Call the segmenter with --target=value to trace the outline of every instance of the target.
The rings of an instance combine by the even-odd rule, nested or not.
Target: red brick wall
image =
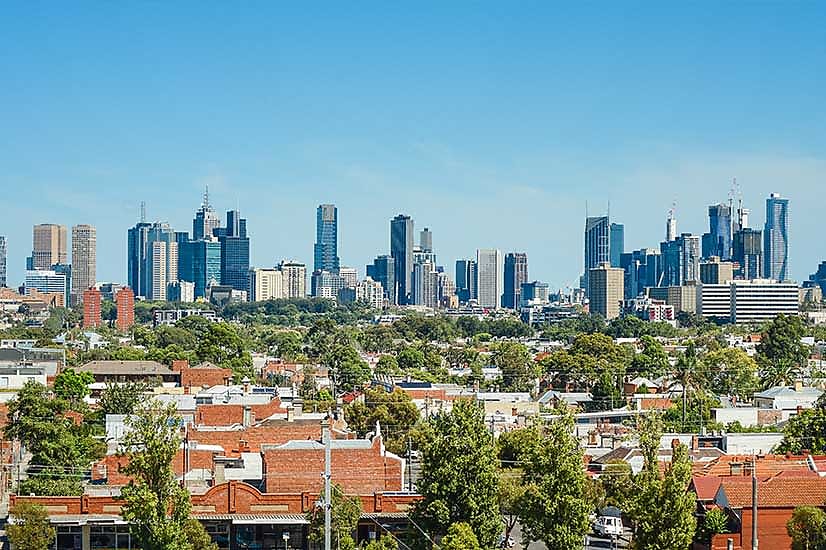
[[[204,386],[209,387],[226,384],[228,380],[232,378],[232,371],[229,369],[222,369],[218,368],[214,369],[200,368],[201,369],[189,368],[183,368],[181,371],[181,386],[186,388],[191,387],[199,389]]]
[[[400,389],[410,396],[411,399],[424,399],[428,398],[442,400],[442,401],[446,400],[446,391],[443,389],[410,389],[398,388]]]
[[[402,460],[391,456],[382,456],[380,448],[380,441],[377,437],[370,449],[333,449],[331,453],[331,468],[333,481],[343,487],[346,492],[359,494],[402,490]],[[264,470],[266,481],[266,489],[268,493],[284,493],[314,490],[322,484],[321,474],[324,470],[324,449],[269,449],[264,450]]]
[[[243,424],[244,410],[244,405],[220,404],[214,405],[199,405],[196,407],[195,420],[195,425],[206,426],[229,426],[233,424]],[[254,418],[251,420],[254,422],[263,420],[277,413],[286,413],[287,409],[282,406],[280,399],[276,398],[264,405],[252,405],[250,408]]]
[[[307,421],[298,420],[291,422],[285,421],[272,421],[262,425],[254,426],[239,430],[209,430],[199,431],[196,427],[189,430],[189,439],[204,444],[210,444],[221,445],[227,453],[242,451],[239,442],[243,439],[246,443],[245,451],[259,452],[262,444],[271,444],[276,445],[285,443],[291,440],[321,440],[321,423],[315,420]]]
[[[128,464],[128,459],[115,455],[108,455],[92,467],[92,481],[99,481],[105,480],[106,484],[115,486],[126,485],[129,481],[129,477],[121,473],[120,469]],[[210,450],[195,450],[193,449],[189,451],[189,469],[206,469],[213,472],[213,460],[216,453]],[[184,463],[184,452],[180,449],[173,460],[173,470],[177,477],[184,473],[183,461]]]

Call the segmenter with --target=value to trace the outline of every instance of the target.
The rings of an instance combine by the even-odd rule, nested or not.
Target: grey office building
[[[732,259],[738,265],[737,274],[741,279],[750,280],[761,278],[763,272],[762,267],[763,263],[762,248],[763,242],[762,235],[762,231],[749,228],[744,228],[734,233],[733,240],[733,252]]]
[[[612,267],[620,267],[621,256],[624,252],[624,224],[612,223],[610,225],[610,237],[609,241],[610,249],[610,262]]]
[[[394,270],[396,290],[396,303],[403,305],[410,303],[412,291],[413,253],[414,243],[414,220],[409,216],[399,214],[390,221],[390,251],[394,261]]]
[[[455,270],[456,292],[460,302],[466,303],[477,298],[477,274],[476,261],[473,259],[458,259],[455,264]]]
[[[597,217],[587,217],[584,236],[584,288],[588,293],[589,285],[590,270],[595,268],[604,263],[610,263],[610,225],[608,216],[601,216]]]

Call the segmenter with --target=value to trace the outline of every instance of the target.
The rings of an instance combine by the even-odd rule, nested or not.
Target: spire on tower
[[[146,221],[146,205],[145,201],[141,201],[140,204],[140,223],[145,223]]]
[[[204,193],[202,206],[204,209],[208,209],[210,205],[209,204],[209,195],[208,184],[206,184]]]

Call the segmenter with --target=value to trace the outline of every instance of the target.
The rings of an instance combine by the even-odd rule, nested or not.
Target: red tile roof
[[[697,496],[698,500],[710,501],[715,499],[716,495],[721,484],[721,478],[715,476],[707,477],[695,476],[692,480],[692,486]]]
[[[781,476],[758,482],[758,507],[791,508],[804,505],[821,506],[826,502],[826,479],[818,476],[794,477]],[[721,478],[721,487],[724,492],[730,506],[734,508],[742,508],[751,506],[752,500],[752,488],[749,478],[729,478]]]

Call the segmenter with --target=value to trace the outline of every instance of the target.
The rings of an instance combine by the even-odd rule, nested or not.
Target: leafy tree
[[[353,402],[345,408],[345,417],[351,429],[363,437],[366,433],[375,429],[377,422],[380,426],[386,446],[393,453],[403,455],[407,447],[407,437],[410,430],[419,420],[419,412],[409,395],[399,389],[389,392],[381,388],[366,389],[364,396],[364,402]]]
[[[620,387],[621,377],[611,371],[605,370],[600,373],[596,382],[591,389],[592,397],[592,401],[586,404],[587,410],[594,411],[611,410],[625,405],[625,401]]]
[[[393,349],[393,345],[394,341],[398,336],[396,332],[392,327],[385,325],[371,325],[361,332],[360,341],[363,349],[368,352],[375,353],[386,353]]]
[[[356,548],[351,534],[356,530],[362,510],[360,499],[347,497],[341,487],[334,483],[331,488],[331,547],[336,548]],[[310,523],[309,532],[309,540],[321,544],[324,540],[324,508],[314,508],[307,513],[307,519]]]
[[[812,506],[800,506],[795,509],[792,516],[787,523],[787,532],[792,540],[792,550],[826,550],[826,514],[822,509]]]
[[[50,525],[48,513],[45,507],[35,504],[22,502],[15,505],[9,512],[17,521],[7,524],[6,529],[9,541],[18,550],[47,550],[52,547],[56,534],[55,529]]]
[[[542,541],[548,548],[573,548],[580,545],[589,528],[588,516],[590,509],[586,496],[586,477],[583,465],[583,452],[574,433],[574,422],[571,414],[563,414],[548,425],[546,434],[541,434],[538,427],[533,429],[538,442],[531,446],[531,453],[524,469],[523,480],[525,491],[521,503],[520,520],[527,540]]]
[[[790,385],[800,377],[802,369],[807,365],[809,350],[807,346],[800,341],[805,334],[805,327],[801,318],[797,316],[787,316],[780,314],[768,325],[761,335],[761,341],[758,347],[758,362],[762,370],[761,377],[766,387],[781,385]]]
[[[703,522],[702,528],[700,529],[702,542],[710,545],[714,536],[718,534],[728,533],[728,518],[725,512],[719,508],[712,508],[706,512]]]
[[[684,402],[675,403],[664,413],[663,420],[667,430],[673,432],[695,431],[712,424],[711,409],[720,406],[720,400],[714,395],[700,389],[691,393]]]
[[[425,370],[425,356],[423,352],[418,349],[411,347],[403,349],[398,355],[397,360],[398,367],[404,372],[407,372],[421,370]]]
[[[602,500],[597,507],[614,506],[622,510],[628,509],[629,503],[633,497],[634,491],[631,466],[627,462],[620,460],[616,460],[606,463],[598,480],[602,490]]]
[[[362,547],[363,550],[398,550],[399,545],[396,539],[391,534],[382,535],[371,541]]]
[[[524,345],[517,342],[508,341],[499,345],[493,355],[493,363],[502,371],[503,391],[529,392],[533,389],[535,375],[530,354],[528,350]]]
[[[282,358],[288,361],[293,361],[298,357],[302,349],[302,339],[300,334],[294,331],[287,330],[278,332],[269,340],[270,345],[274,346],[277,354]]]
[[[63,371],[55,378],[54,385],[54,391],[57,397],[61,398],[74,405],[81,403],[84,398],[88,396],[90,392],[88,385],[94,382],[94,376],[89,372],[81,372],[68,368]]]
[[[784,437],[777,448],[777,452],[800,454],[804,449],[816,454],[826,453],[826,393],[818,399],[813,409],[804,410],[789,419],[784,429]]]
[[[71,475],[56,477],[50,473],[52,471],[45,471],[44,473],[32,474],[26,479],[20,481],[17,491],[18,494],[34,494],[40,496],[79,496],[83,494],[83,486],[81,478],[76,472],[70,471]]]
[[[660,342],[647,334],[640,339],[640,343],[643,349],[640,353],[635,355],[630,368],[631,371],[645,377],[657,378],[667,373],[669,366],[668,356]]]
[[[481,546],[478,539],[471,526],[464,522],[459,522],[450,525],[445,536],[442,538],[440,546],[441,550],[481,550]]]
[[[189,544],[192,550],[218,550],[219,548],[208,533],[201,522],[195,519],[189,519],[185,524],[183,530],[184,538]]]
[[[336,390],[347,392],[362,386],[369,381],[371,374],[370,369],[366,362],[362,360],[357,351],[350,344],[335,344],[325,356],[324,360],[326,364],[330,369],[335,379]]]
[[[174,404],[164,406],[155,400],[142,405],[135,414],[127,418],[128,430],[121,443],[120,455],[129,460],[123,471],[130,479],[130,483],[121,490],[121,497],[124,501],[121,514],[131,524],[132,534],[139,547],[147,550],[190,550],[191,546],[186,539],[187,525],[191,508],[189,493],[177,483],[172,466],[172,462],[181,444],[180,428],[182,421],[178,415]]]
[[[521,504],[525,494],[525,488],[521,481],[519,472],[512,470],[500,472],[498,500],[500,512],[504,526],[504,535],[506,539],[510,537],[511,533],[518,522],[519,514],[521,510]]]
[[[433,537],[445,536],[452,524],[463,522],[468,524],[483,548],[493,548],[501,529],[501,523],[498,505],[498,481],[495,445],[485,426],[483,410],[471,400],[460,400],[455,402],[451,411],[439,414],[432,418],[433,433],[422,455],[422,474],[417,487],[423,499],[416,504],[413,514],[415,520]]]
[[[104,416],[107,414],[132,414],[145,395],[150,389],[150,385],[140,382],[112,383],[107,383],[98,400],[99,409]]]
[[[503,468],[516,468],[521,466],[524,461],[528,459],[532,446],[536,443],[536,439],[534,430],[528,427],[524,427],[508,431],[501,433],[497,439],[497,449],[499,458]]]
[[[706,368],[709,390],[719,394],[735,395],[742,399],[750,399],[759,386],[759,380],[757,376],[758,368],[756,361],[740,348],[724,348],[707,354],[703,358]]]
[[[695,533],[696,521],[694,515],[695,499],[687,490],[691,477],[691,468],[686,447],[678,443],[673,450],[672,461],[664,476],[660,474],[658,462],[658,452],[661,435],[661,420],[655,415],[640,417],[638,428],[639,442],[644,459],[643,469],[635,478],[636,493],[630,508],[630,514],[634,522],[634,548],[641,550],[683,550],[689,548]]]
[[[392,355],[382,355],[379,359],[374,370],[376,375],[397,376],[401,373],[396,357]]]

